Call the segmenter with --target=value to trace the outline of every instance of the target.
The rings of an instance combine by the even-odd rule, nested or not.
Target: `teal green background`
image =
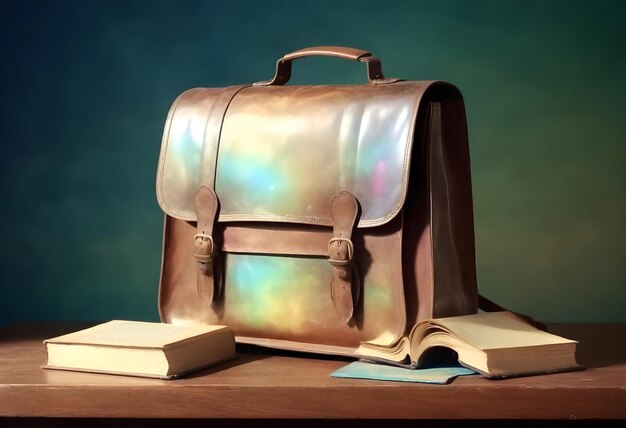
[[[480,291],[502,305],[546,321],[626,321],[626,198],[625,1],[269,1],[65,1],[4,1],[0,2],[1,105],[0,323],[45,320],[107,320],[115,318],[156,320],[162,225],[162,214],[155,199],[155,176],[163,126],[170,103],[182,90],[198,86],[217,87],[266,79],[273,74],[275,60],[284,53],[307,46],[331,44],[360,47],[382,57],[385,74],[410,80],[444,79],[458,85],[465,97],[469,126],[475,213],[477,264]],[[295,83],[364,82],[363,65],[329,58],[300,60],[294,67]]]

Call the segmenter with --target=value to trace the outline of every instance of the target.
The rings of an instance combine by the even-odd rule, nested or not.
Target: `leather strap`
[[[198,262],[197,279],[197,294],[203,304],[210,305],[215,301],[219,294],[219,290],[221,286],[221,271],[218,256],[213,237],[213,229],[217,216],[219,205],[217,196],[213,190],[206,185],[202,185],[196,191],[193,198],[195,211],[197,218],[197,232],[194,238],[194,243],[195,247],[194,258]]]
[[[329,261],[332,267],[331,288],[331,298],[338,317],[341,321],[347,324],[352,318],[355,304],[358,300],[359,282],[358,272],[353,263],[354,248],[351,239],[353,230],[356,224],[359,213],[359,205],[357,199],[350,193],[345,190],[335,195],[331,202],[331,214],[333,222],[333,236],[328,243],[328,253]]]
[[[200,175],[200,182],[212,188],[215,188],[215,173],[217,170],[217,161],[219,146],[223,123],[226,113],[231,102],[240,91],[251,85],[238,85],[224,88],[215,100],[208,114],[207,121],[205,127],[205,133],[203,138],[201,170]]]

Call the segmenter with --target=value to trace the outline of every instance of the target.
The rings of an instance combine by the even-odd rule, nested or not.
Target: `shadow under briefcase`
[[[221,88],[194,88],[183,93],[174,101],[166,121],[157,173],[157,197],[165,216],[159,310],[163,322],[224,324],[233,328],[238,342],[296,350],[349,355],[363,340],[389,346],[421,319],[476,313],[478,300],[476,279],[469,151],[464,101],[459,90],[449,83],[437,81],[407,81],[383,77],[380,61],[364,50],[325,46],[298,50],[278,59],[275,76],[269,81]],[[365,63],[369,84],[287,86],[293,61],[304,56],[328,55]]]

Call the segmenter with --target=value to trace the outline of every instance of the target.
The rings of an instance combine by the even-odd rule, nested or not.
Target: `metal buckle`
[[[194,243],[196,248],[196,252],[194,254],[194,258],[200,263],[208,263],[211,259],[214,254],[215,250],[215,246],[214,241],[211,235],[201,234],[195,234],[194,237]],[[208,241],[208,252],[203,251],[200,254],[198,251],[203,249],[198,241],[203,242]]]
[[[330,247],[332,243],[337,242],[341,243],[342,242],[346,242],[348,249],[348,258],[345,260],[334,259],[329,256],[329,262],[334,265],[344,266],[350,263],[353,257],[353,251],[354,253],[353,245],[352,241],[348,238],[334,237],[329,240],[328,245],[328,249],[329,255],[331,251]]]

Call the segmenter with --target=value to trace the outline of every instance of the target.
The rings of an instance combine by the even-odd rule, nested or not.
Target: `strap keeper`
[[[195,260],[199,263],[203,264],[210,263],[212,260],[213,256],[211,255],[206,255],[194,253],[193,255]]]
[[[347,238],[338,237],[330,238],[328,245],[329,259],[329,263],[334,266],[346,266],[352,261],[354,249],[353,248],[353,244],[351,240]],[[336,242],[340,243],[343,242],[347,243],[348,255],[347,259],[334,259],[330,257],[331,251],[331,245]]]

